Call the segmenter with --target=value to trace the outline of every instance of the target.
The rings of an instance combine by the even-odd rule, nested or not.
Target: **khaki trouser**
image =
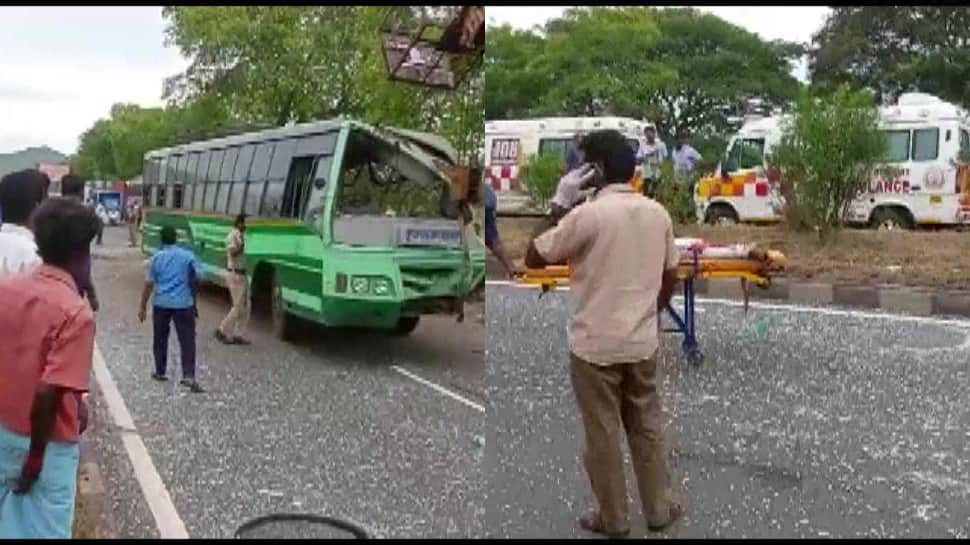
[[[129,244],[132,246],[136,246],[137,244],[138,224],[133,220],[129,220],[128,224]]]
[[[219,331],[228,336],[242,336],[248,324],[250,313],[250,301],[247,282],[244,274],[229,272],[226,276],[227,285],[232,299],[232,307],[227,315],[219,327]]]
[[[657,356],[634,363],[597,366],[571,354],[571,378],[585,430],[585,447],[584,460],[603,525],[609,531],[621,531],[629,529],[627,498],[621,441],[625,431],[637,480],[643,515],[649,525],[663,525],[668,522],[671,504],[671,479],[667,453],[662,440],[663,416],[656,378]]]

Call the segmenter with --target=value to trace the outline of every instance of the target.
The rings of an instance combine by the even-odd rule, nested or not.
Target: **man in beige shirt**
[[[232,301],[232,307],[227,315],[215,333],[216,338],[226,344],[238,344],[247,345],[252,343],[240,334],[245,331],[250,315],[250,300],[246,274],[244,249],[245,245],[244,234],[246,229],[245,220],[245,214],[239,214],[236,218],[233,227],[225,240],[227,255],[227,267],[226,280]]]
[[[672,499],[670,470],[662,438],[663,416],[656,379],[659,311],[668,305],[676,283],[676,267],[679,259],[670,216],[659,203],[634,192],[629,182],[635,171],[635,155],[619,131],[606,130],[590,133],[580,145],[587,164],[564,177],[557,194],[561,207],[569,210],[556,225],[530,242],[525,265],[537,269],[553,263],[568,263],[571,268],[570,286],[575,308],[569,335],[572,383],[585,429],[585,464],[597,506],[578,520],[583,529],[620,538],[630,531],[621,445],[624,429],[632,456],[644,515],[650,531],[664,530],[681,516],[684,509]],[[584,187],[590,185],[597,189],[591,201],[576,205]]]

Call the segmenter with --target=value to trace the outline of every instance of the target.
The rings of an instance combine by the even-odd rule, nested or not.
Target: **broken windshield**
[[[338,216],[376,216],[436,219],[453,218],[449,201],[447,165],[422,153],[404,149],[405,144],[383,139],[363,131],[354,131],[350,135],[344,157],[336,209]]]

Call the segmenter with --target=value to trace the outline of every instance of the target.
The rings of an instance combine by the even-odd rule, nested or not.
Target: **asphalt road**
[[[679,351],[679,338],[665,337],[661,362],[667,370],[664,394],[671,421],[668,431],[675,480],[688,509],[685,519],[660,537],[737,537],[760,538],[823,537],[969,537],[970,529],[970,407],[966,400],[970,377],[970,324],[880,317],[858,313],[753,307],[746,318],[738,305],[698,301],[699,338],[707,359],[702,369],[687,368]],[[579,455],[583,436],[568,378],[568,292],[553,292],[538,300],[536,290],[489,285],[486,292],[488,400],[485,476],[489,492],[485,523],[491,537],[587,537],[574,522],[591,497]],[[631,516],[640,512],[631,471],[627,468]],[[646,535],[642,517],[632,516],[634,535]]]
[[[251,325],[252,347],[223,346],[211,336],[228,308],[228,295],[221,289],[205,290],[200,302],[198,377],[207,394],[189,394],[179,387],[178,347],[172,332],[168,384],[152,382],[151,323],[137,323],[137,305],[144,274],[143,257],[124,248],[126,233],[123,228],[109,229],[93,266],[102,308],[97,314],[97,343],[151,457],[191,538],[227,538],[245,521],[274,512],[295,512],[334,516],[354,521],[375,535],[385,537],[472,537],[484,535],[486,488],[481,470],[485,415],[473,406],[484,404],[483,324],[474,318],[482,314],[473,310],[462,325],[449,318],[426,319],[409,339],[392,339],[380,334],[317,331],[294,345],[272,340],[265,318]],[[122,537],[158,537],[158,531],[100,391],[94,388],[92,434],[107,493],[109,532]],[[260,533],[261,537],[309,537],[306,524],[276,524]],[[472,401],[471,407],[401,372],[397,368]]]

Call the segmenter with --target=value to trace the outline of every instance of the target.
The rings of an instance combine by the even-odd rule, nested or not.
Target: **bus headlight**
[[[390,283],[388,279],[384,278],[375,278],[372,282],[372,291],[374,295],[381,296],[387,296],[390,292]]]
[[[351,289],[353,293],[358,294],[365,294],[368,290],[368,279],[365,277],[353,277],[351,283]]]

